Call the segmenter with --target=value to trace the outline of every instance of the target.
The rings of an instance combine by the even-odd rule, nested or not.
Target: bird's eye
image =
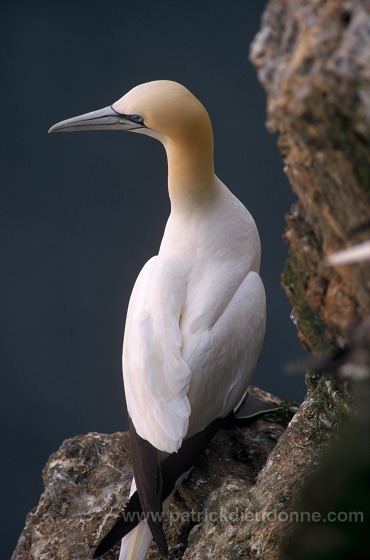
[[[137,114],[133,114],[135,115],[131,115],[131,120],[136,123],[141,124],[142,124],[144,120],[143,117]]]

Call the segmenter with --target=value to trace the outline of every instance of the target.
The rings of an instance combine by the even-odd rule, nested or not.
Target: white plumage
[[[137,434],[161,452],[163,457],[180,449],[183,441],[207,427],[216,418],[227,416],[240,401],[250,381],[261,350],[265,327],[265,294],[259,274],[260,256],[260,242],[254,220],[246,209],[214,174],[212,130],[208,115],[204,108],[186,88],[174,82],[159,81],[141,85],[132,90],[111,107],[59,123],[50,130],[83,130],[95,128],[119,128],[153,136],[162,142],[167,152],[169,175],[168,182],[171,210],[158,255],[150,259],[140,273],[133,290],[128,309],[123,350],[123,372],[128,412]],[[151,540],[151,534],[147,522],[143,521],[122,540],[120,560],[143,558]],[[173,492],[166,501],[165,508],[170,503]]]
[[[248,384],[260,352],[264,329],[264,293],[261,280],[257,273],[259,265],[259,241],[253,220],[247,211],[215,177],[216,202],[199,216],[196,209],[186,221],[171,215],[165,231],[159,254],[148,262],[140,274],[132,293],[126,324],[123,357],[123,366],[128,410],[139,435],[161,450],[169,452],[177,451],[185,435],[191,435],[202,429],[213,419],[228,414],[241,398]]]

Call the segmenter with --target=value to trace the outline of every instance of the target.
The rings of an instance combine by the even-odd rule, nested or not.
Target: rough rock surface
[[[324,389],[326,382],[321,376],[313,375],[307,398],[286,428],[291,412],[279,420],[269,417],[258,420],[249,427],[220,431],[208,446],[190,475],[178,491],[165,522],[171,557],[186,560],[256,558],[280,559],[283,548],[294,527],[289,521],[290,514],[297,515],[301,510],[299,499],[307,476],[316,472],[322,456],[347,415],[347,407],[340,392],[334,393]],[[128,433],[118,433],[110,435],[91,433],[66,440],[58,451],[51,456],[43,472],[45,488],[38,505],[28,516],[12,560],[86,560],[91,558],[96,545],[113,524],[124,505],[129,490],[132,473],[128,450]],[[268,402],[280,401],[261,390],[251,388],[253,392]],[[118,560],[119,546],[102,556],[102,560]],[[148,560],[158,560],[162,558],[154,544],[147,555]]]
[[[263,17],[262,26],[251,47],[251,59],[257,69],[259,78],[267,93],[267,128],[278,135],[278,144],[284,160],[286,173],[298,200],[287,217],[286,240],[289,246],[289,257],[282,278],[283,285],[294,308],[293,317],[304,345],[318,355],[330,353],[328,358],[310,364],[321,372],[307,377],[309,390],[305,402],[271,456],[276,466],[280,460],[275,455],[291,449],[292,454],[279,483],[268,486],[268,478],[262,483],[267,467],[262,472],[254,490],[261,484],[265,496],[272,492],[266,503],[273,509],[279,484],[284,495],[283,502],[288,510],[312,511],[309,494],[329,495],[330,476],[321,476],[327,462],[331,464],[332,474],[344,481],[358,480],[360,496],[368,496],[366,460],[357,465],[355,457],[368,456],[369,430],[365,412],[369,406],[370,267],[368,263],[329,267],[324,258],[332,252],[361,242],[370,238],[370,2],[362,0],[270,0]],[[324,558],[347,558],[355,552],[356,558],[367,558],[369,553],[366,538],[366,522],[330,524],[324,522],[313,529],[314,524],[276,524],[269,530],[265,522],[252,528],[255,538],[260,533],[254,552],[256,557],[304,559]],[[356,491],[344,483],[335,488],[325,504],[316,496],[316,512],[335,511],[338,503],[344,504],[342,513],[347,514],[351,508],[356,508]],[[338,444],[354,451],[348,461],[329,461],[327,457],[343,457],[334,447]],[[292,481],[288,471],[296,467],[298,484],[290,496],[288,489]],[[310,436],[310,444],[302,443],[303,417]],[[356,437],[356,447],[350,429],[342,427],[350,417]],[[365,517],[369,514],[364,499],[357,511]],[[320,422],[329,428],[321,430]],[[291,433],[290,446],[285,445]],[[311,479],[315,469],[317,478]]]
[[[51,456],[43,472],[45,489],[36,508],[28,515],[25,527],[11,560],[86,560],[91,557],[98,542],[110,528],[123,508],[128,495],[132,474],[128,448],[128,433],[105,434],[91,433],[66,440],[58,451]],[[167,519],[166,527],[171,553],[180,558],[187,547],[188,532],[194,527],[207,525],[208,520],[217,525],[224,517],[216,505],[220,490],[232,495],[237,490],[244,492],[254,484],[257,474],[262,468],[285,428],[286,421],[270,419],[259,419],[251,427],[220,431],[212,441],[178,494]],[[279,399],[257,389],[250,389],[267,402],[278,403]],[[103,555],[104,560],[117,560],[118,548]],[[190,546],[185,557],[200,558],[197,552],[191,552],[194,547]],[[154,545],[149,554],[150,559],[160,558]],[[229,519],[220,522],[226,527]],[[234,504],[229,501],[230,512]]]
[[[299,198],[287,218],[286,239],[290,247],[290,254],[283,277],[283,283],[289,297],[295,308],[301,339],[308,348],[318,353],[326,352],[335,346],[343,347],[348,341],[348,331],[354,323],[370,314],[369,288],[370,284],[369,265],[338,266],[333,269],[325,265],[325,256],[334,251],[360,242],[370,237],[370,2],[363,0],[271,0],[263,16],[262,27],[252,44],[251,59],[258,71],[258,76],[267,93],[267,126],[271,132],[279,132],[278,143],[284,159],[285,169],[293,189]]]
[[[26,525],[11,559],[16,560],[83,560],[91,557],[94,544],[105,534],[107,521],[118,516],[124,505],[130,487],[132,475],[128,447],[128,433],[102,434],[91,433],[65,440],[59,450],[50,457],[43,471],[44,491],[36,508],[27,515]],[[113,555],[106,558],[117,558]]]
[[[269,456],[266,464],[258,476],[255,485],[249,486],[240,481],[236,483],[233,477],[223,482],[209,498],[207,504],[207,510],[216,512],[216,522],[208,522],[195,528],[189,537],[189,546],[183,558],[189,560],[212,558],[230,560],[259,558],[272,560],[281,558],[281,550],[291,532],[291,526],[288,522],[290,513],[295,511],[295,504],[304,484],[308,472],[314,472],[333,432],[337,429],[341,422],[340,407],[333,407],[329,398],[323,399],[323,394],[319,383],[315,383],[307,398],[292,420],[276,446]]]

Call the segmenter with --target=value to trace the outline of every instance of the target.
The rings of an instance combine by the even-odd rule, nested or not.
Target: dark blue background
[[[284,364],[302,353],[294,327],[289,318],[290,306],[278,281],[287,255],[282,239],[285,214],[294,200],[275,141],[265,130],[265,95],[248,60],[249,44],[258,30],[263,0],[110,1],[12,2],[2,9],[1,165],[1,325],[2,331],[1,360],[1,491],[2,537],[0,558],[9,558],[29,510],[36,505],[42,489],[41,470],[50,454],[68,437],[90,431],[113,432],[127,428],[120,362],[126,308],[133,283],[144,262],[157,251],[169,210],[166,188],[166,162],[163,148],[158,142],[138,135],[110,132],[47,135],[47,130],[54,122],[111,104],[134,85],[155,79],[173,79],[186,85],[207,107],[214,125],[216,173],[252,212],[259,226],[263,249],[262,274],[268,295],[268,329],[263,354],[253,383],[286,399],[302,400],[304,393],[303,379],[284,375]]]

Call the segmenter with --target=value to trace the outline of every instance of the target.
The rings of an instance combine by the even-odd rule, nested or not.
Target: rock
[[[218,560],[246,558],[250,559],[259,558],[273,560],[283,558],[282,554],[285,544],[293,529],[292,521],[301,511],[295,506],[308,475],[317,471],[320,460],[333,436],[341,424],[342,418],[340,411],[345,414],[346,407],[334,406],[323,387],[324,382],[321,378],[309,391],[305,401],[296,414],[270,454],[264,467],[258,475],[254,485],[249,485],[241,480],[237,481],[232,477],[221,480],[218,488],[210,495],[206,504],[207,512],[214,512],[215,517],[198,526],[189,536],[189,544],[183,559],[191,560],[213,558]]]
[[[244,557],[278,559],[293,529],[289,516],[300,515],[299,499],[306,479],[317,471],[320,460],[348,413],[348,408],[339,392],[335,397],[329,393],[325,380],[319,375],[313,376],[307,398],[286,428],[292,409],[288,408],[285,418],[279,420],[271,416],[258,420],[249,427],[220,431],[208,446],[188,478],[179,489],[165,521],[165,528],[172,558],[191,560],[207,559],[220,560]],[[51,456],[43,472],[45,488],[38,505],[27,517],[26,525],[11,560],[89,560],[99,540],[112,526],[123,507],[129,491],[131,476],[127,433],[107,435],[92,433],[66,440],[58,451]],[[276,398],[256,388],[251,388],[252,392],[267,402],[280,402]],[[119,546],[102,556],[102,560],[118,560]],[[147,560],[158,560],[162,558],[154,544],[147,555]]]
[[[59,450],[50,457],[43,471],[43,478],[45,489],[36,508],[27,516],[26,525],[11,560],[84,560],[92,557],[92,552],[97,541],[105,534],[107,523],[116,518],[123,509],[130,486],[132,475],[130,464],[127,433],[104,434],[91,433],[65,440]],[[112,554],[105,557],[112,560],[118,556]]]
[[[332,252],[368,239],[370,232],[370,2],[358,0],[298,0],[291,2],[284,0],[271,0],[263,16],[262,27],[251,47],[251,59],[257,69],[259,78],[267,92],[267,124],[269,131],[279,133],[278,144],[282,153],[288,178],[299,199],[287,217],[287,227],[285,238],[289,245],[289,258],[283,276],[283,284],[295,309],[301,341],[312,351],[322,354],[336,347],[344,347],[348,342],[348,333],[354,324],[370,315],[370,268],[367,264],[329,267],[325,263],[325,256]]]
[[[284,514],[304,512],[318,514],[325,521],[313,527],[313,519],[306,523],[273,523],[270,533],[263,522],[243,531],[246,541],[252,536],[255,540],[248,557],[307,559],[353,557],[368,558],[368,548],[363,546],[366,539],[366,521],[349,530],[344,524],[327,523],[326,512],[338,512],[338,503],[345,504],[341,513],[347,515],[361,503],[358,513],[365,515],[364,501],[358,501],[350,484],[341,486],[332,483],[333,467],[337,479],[344,481],[359,480],[359,495],[369,495],[363,463],[355,468],[353,460],[343,461],[343,446],[361,458],[368,450],[368,427],[363,411],[369,407],[370,268],[368,263],[327,267],[326,256],[335,251],[368,240],[370,234],[370,2],[358,0],[270,0],[264,13],[261,29],[251,46],[251,59],[257,69],[259,78],[267,93],[267,128],[278,135],[278,143],[292,188],[299,198],[287,217],[286,240],[289,246],[289,258],[282,276],[282,283],[294,308],[292,315],[302,342],[309,350],[325,357],[311,361],[308,367],[315,370],[307,375],[308,393],[305,401],[271,455],[252,492],[259,496],[258,511],[275,510],[280,503]],[[290,449],[292,453],[279,478],[270,478],[269,469],[278,468],[281,456]],[[326,495],[329,488],[335,488],[327,499],[309,499],[314,495]],[[354,432],[357,444],[353,447]],[[305,429],[310,440],[305,440]]]
[[[58,451],[51,456],[43,472],[45,489],[36,508],[28,515],[25,527],[11,560],[83,560],[91,558],[97,543],[109,530],[123,508],[129,491],[132,474],[128,448],[128,433],[105,434],[91,433],[84,436],[77,436],[64,442]],[[171,552],[179,559],[188,545],[188,538],[195,543],[197,526],[200,533],[212,534],[214,530],[209,529],[208,523],[225,527],[229,524],[229,509],[238,505],[237,491],[244,493],[253,485],[259,472],[285,429],[286,420],[260,419],[249,427],[230,430],[222,430],[216,435],[179,491],[166,521],[166,528]],[[252,392],[267,402],[276,403],[281,402],[267,393],[251,388]],[[119,546],[102,556],[103,560],[117,560]],[[185,558],[198,558],[195,544],[188,547]],[[154,544],[147,558],[161,558]]]
[[[357,382],[359,393],[356,397],[356,414],[352,411],[351,416],[340,431],[335,434],[318,467],[305,482],[302,494],[298,498],[295,505],[296,510],[304,514],[292,522],[290,529],[291,536],[284,546],[282,557],[286,560],[318,560],[327,559],[346,560],[352,558],[359,560],[367,560],[370,556],[370,544],[368,532],[368,523],[370,516],[370,489],[368,484],[370,472],[370,460],[369,382]]]

